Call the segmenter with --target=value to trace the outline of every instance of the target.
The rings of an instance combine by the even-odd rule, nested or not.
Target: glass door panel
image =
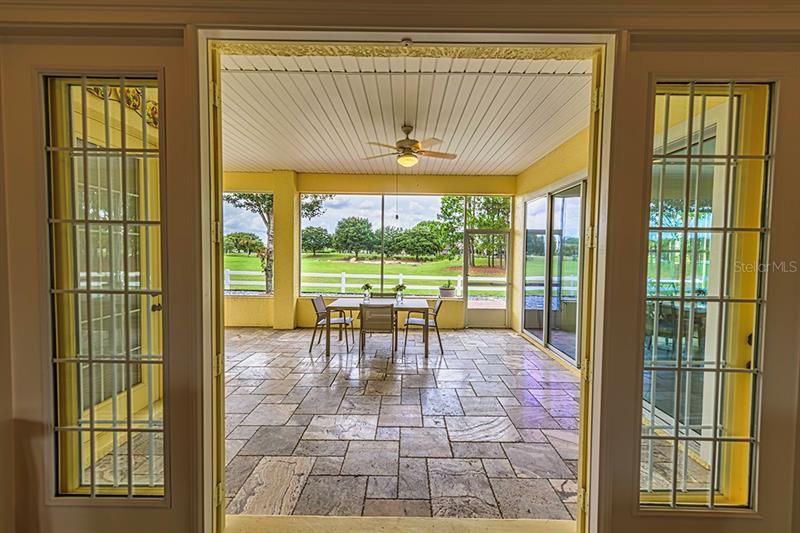
[[[467,238],[467,284],[468,308],[475,309],[506,309],[507,295],[507,247],[508,235],[504,233],[468,233]]]
[[[550,344],[572,360],[576,359],[577,349],[579,287],[582,223],[582,186],[578,185],[552,195],[551,218],[549,288],[550,300],[548,326],[548,340]]]
[[[544,314],[546,298],[545,282],[546,276],[547,224],[547,197],[542,197],[526,203],[524,290],[523,328],[540,340],[544,341]]]

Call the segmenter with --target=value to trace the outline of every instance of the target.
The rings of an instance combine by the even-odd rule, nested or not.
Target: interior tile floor
[[[231,514],[360,515],[567,519],[575,517],[579,395],[579,377],[510,330],[463,330],[442,332],[443,356],[433,334],[430,358],[422,356],[421,332],[411,332],[405,356],[399,352],[391,362],[389,335],[368,336],[366,354],[359,360],[356,348],[346,352],[344,342],[336,340],[327,359],[321,344],[308,351],[312,330],[226,329],[226,392],[227,512]]]

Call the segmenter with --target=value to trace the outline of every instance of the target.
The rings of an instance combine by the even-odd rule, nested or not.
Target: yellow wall
[[[521,315],[523,287],[522,283],[524,264],[525,201],[538,191],[544,192],[552,184],[586,169],[588,165],[589,147],[589,130],[586,128],[537,161],[517,177],[514,202],[514,219],[511,256],[512,254],[511,290],[509,302],[511,309],[511,327],[517,331],[521,330]]]

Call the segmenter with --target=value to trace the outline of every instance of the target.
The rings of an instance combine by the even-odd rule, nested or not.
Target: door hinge
[[[212,242],[216,244],[222,242],[222,224],[218,221],[213,221],[211,230],[212,234]]]
[[[221,106],[221,89],[220,84],[213,80],[209,81],[209,90],[212,100],[212,104],[215,108],[219,109]]]
[[[597,242],[597,235],[594,226],[587,226],[585,234],[586,244],[587,248],[592,249],[596,248]]]
[[[214,359],[214,376],[221,376],[224,371],[224,355],[221,353],[216,353]]]
[[[578,492],[577,497],[577,507],[583,511],[584,516],[588,514],[589,508],[589,504],[587,496],[587,492],[585,488],[581,488]]]
[[[223,483],[219,482],[216,486],[215,493],[215,502],[218,507],[224,506],[224,502],[225,498],[224,489]]]
[[[591,106],[592,112],[596,112],[600,111],[601,107],[601,102],[603,95],[602,91],[600,87],[594,87],[592,91],[591,100]]]

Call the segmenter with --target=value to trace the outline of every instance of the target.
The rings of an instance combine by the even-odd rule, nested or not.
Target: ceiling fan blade
[[[376,146],[386,148],[397,151],[397,147],[395,146],[377,142],[371,141],[369,142],[365,143],[369,145]]]
[[[440,139],[433,137],[426,139],[420,141],[420,145],[425,149],[431,147],[441,144],[443,141]]]
[[[362,160],[369,160],[381,158],[391,156],[395,156],[398,154],[394,153],[389,153],[387,154],[381,154],[379,155],[362,158]]]
[[[455,154],[443,152],[430,151],[426,150],[422,150],[418,153],[426,157],[440,158],[443,159],[453,160],[457,158],[457,155]]]

